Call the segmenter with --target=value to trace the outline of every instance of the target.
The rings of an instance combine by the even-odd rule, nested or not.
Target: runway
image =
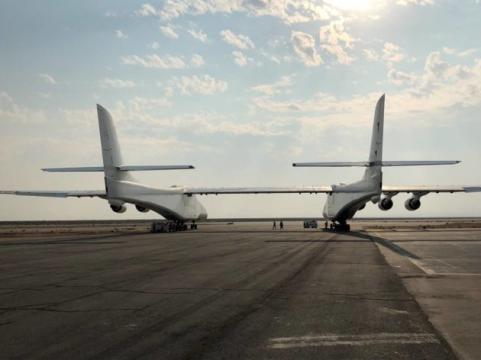
[[[284,231],[272,231],[269,223],[205,224],[197,231],[168,234],[147,234],[144,223],[107,231],[35,232],[35,226],[25,231],[7,231],[0,226],[0,330],[3,358],[146,359],[436,359],[474,358],[481,350],[481,228],[453,229],[424,229],[413,223],[401,224],[401,230],[394,230],[387,221],[379,228],[368,222],[357,222],[351,234],[340,234],[303,229],[301,223],[288,223]]]

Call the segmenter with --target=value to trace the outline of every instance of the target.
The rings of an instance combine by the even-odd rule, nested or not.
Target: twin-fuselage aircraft
[[[331,222],[336,230],[349,230],[348,221],[369,202],[377,203],[379,208],[385,211],[391,209],[393,205],[392,197],[399,193],[410,193],[411,197],[405,203],[406,210],[413,211],[419,209],[421,204],[420,198],[430,193],[481,192],[481,186],[394,186],[384,185],[382,179],[382,168],[388,166],[450,165],[459,163],[459,161],[444,160],[440,161],[382,161],[385,96],[383,94],[376,104],[369,156],[366,162],[328,162],[294,163],[293,167],[347,167],[356,166],[365,168],[364,175],[360,180],[350,184],[298,187],[229,187],[211,188],[179,187],[155,188],[138,183],[130,172],[137,171],[193,169],[193,165],[139,165],[129,166],[124,164],[112,116],[104,107],[97,105],[98,119],[103,161],[103,166],[58,168],[46,168],[41,170],[49,172],[104,172],[105,190],[43,191],[0,191],[0,194],[52,197],[97,197],[107,200],[113,212],[121,213],[125,211],[127,203],[133,204],[138,211],[145,212],[152,210],[167,219],[182,225],[185,222],[207,219],[207,211],[198,199],[196,195],[245,194],[277,194],[288,193],[311,194],[324,193],[328,195],[323,210],[323,217]]]

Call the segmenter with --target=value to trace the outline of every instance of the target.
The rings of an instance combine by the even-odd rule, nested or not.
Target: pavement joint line
[[[472,276],[474,277],[481,276],[481,273],[447,273],[444,272],[440,273],[435,273],[436,276]]]
[[[284,349],[308,347],[344,346],[357,346],[380,345],[415,344],[440,343],[435,334],[431,333],[377,333],[373,334],[362,334],[358,335],[348,334],[335,334],[313,335],[290,337],[272,338],[269,342],[268,348],[275,349]]]

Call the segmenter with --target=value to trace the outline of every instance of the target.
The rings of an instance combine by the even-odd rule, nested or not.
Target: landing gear
[[[346,221],[340,222],[334,222],[334,221],[328,224],[328,222],[326,221],[324,229],[326,231],[345,232],[349,232],[350,230],[350,225],[345,222]]]
[[[349,232],[350,230],[350,225],[345,222],[339,222],[341,223],[336,223],[335,226],[334,225],[336,231],[343,232]]]
[[[171,232],[184,231],[188,230],[189,227],[182,221],[167,220],[165,221],[155,221],[152,223],[151,230],[152,233],[167,232]],[[190,226],[190,229],[193,230],[197,229],[197,225],[194,220]]]

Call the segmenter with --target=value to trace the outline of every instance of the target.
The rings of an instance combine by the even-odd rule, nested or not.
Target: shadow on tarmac
[[[363,239],[368,239],[380,245],[385,247],[398,254],[402,256],[417,260],[421,259],[421,258],[405,249],[397,245],[386,239],[369,234],[362,232],[358,231],[355,231],[348,233],[352,236],[357,237]]]

